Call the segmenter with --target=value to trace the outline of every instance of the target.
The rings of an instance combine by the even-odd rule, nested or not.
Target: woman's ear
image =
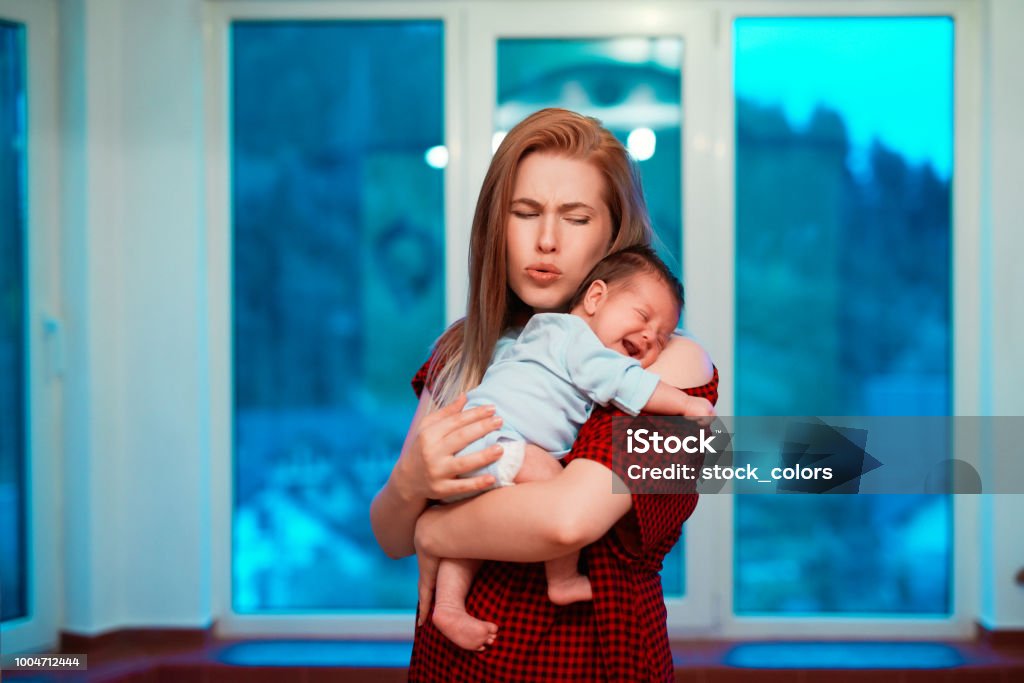
[[[582,302],[584,310],[589,316],[594,315],[608,293],[608,286],[606,282],[598,279],[593,281],[584,295]]]

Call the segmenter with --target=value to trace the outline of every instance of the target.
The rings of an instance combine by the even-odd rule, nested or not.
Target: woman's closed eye
[[[511,213],[516,217],[522,219],[527,219],[537,217],[539,214],[535,212],[530,212],[513,210]]]
[[[566,217],[565,220],[575,225],[586,225],[591,221],[590,217]]]

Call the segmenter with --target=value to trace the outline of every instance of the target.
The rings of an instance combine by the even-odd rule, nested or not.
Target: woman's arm
[[[415,553],[414,536],[416,520],[426,507],[429,499],[441,499],[460,494],[483,490],[493,485],[493,477],[483,475],[459,480],[458,475],[480,468],[497,460],[503,451],[496,446],[458,458],[451,457],[472,442],[500,426],[500,419],[494,417],[494,406],[478,407],[463,411],[466,400],[463,396],[445,408],[431,412],[431,393],[424,389],[399,457],[388,480],[372,501],[370,509],[371,526],[379,545],[389,557],[396,559]]]
[[[553,479],[499,488],[477,497],[457,504],[431,508],[420,517],[416,529],[416,546],[430,555],[453,558],[469,558],[524,562],[544,561],[566,555],[599,539],[631,508],[631,495],[613,493],[613,480],[617,477],[604,464],[585,459],[576,459],[569,463],[562,473]]]

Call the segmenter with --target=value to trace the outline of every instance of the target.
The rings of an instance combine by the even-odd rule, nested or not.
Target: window
[[[0,622],[28,616],[27,533],[27,395],[26,379],[27,357],[25,320],[26,296],[26,205],[25,156],[26,133],[25,108],[25,44],[24,29],[21,25],[0,21],[0,379],[0,477],[0,596]]]
[[[599,117],[632,150],[639,165],[661,253],[688,284],[687,326],[708,349],[723,375],[721,410],[726,415],[945,415],[954,412],[953,372],[964,373],[964,340],[954,334],[952,302],[977,275],[953,245],[977,240],[977,170],[963,147],[980,138],[980,106],[961,96],[954,140],[953,54],[959,83],[979,81],[982,69],[970,45],[981,33],[973,5],[957,0],[895,1],[879,16],[857,16],[874,9],[855,2],[613,4],[584,14],[574,3],[456,2],[450,3],[211,3],[231,50],[210,50],[214,84],[229,75],[230,111],[215,111],[212,140],[228,148],[233,272],[213,295],[232,304],[232,398],[214,399],[233,435],[232,549],[217,576],[231,575],[229,622],[241,631],[323,632],[329,613],[332,632],[408,637],[415,594],[415,564],[385,559],[369,532],[368,503],[394,463],[415,405],[407,382],[445,325],[463,315],[469,224],[491,151],[503,132],[537,108],[560,105]],[[887,632],[960,634],[968,610],[952,551],[954,520],[961,535],[974,513],[944,497],[704,496],[663,570],[670,628],[732,635],[797,634],[863,635],[862,623]],[[214,178],[211,230],[220,230],[219,191]],[[211,341],[229,355],[221,334],[211,332]],[[774,16],[794,9],[821,17]],[[406,274],[395,283],[385,269]]]
[[[943,415],[951,414],[951,233],[953,22],[947,17],[895,18],[743,18],[735,22],[736,192],[736,410],[739,415]],[[841,614],[948,615],[952,610],[952,499],[940,495],[805,497],[738,496],[735,501],[734,608],[737,614]]]
[[[413,609],[416,599],[415,560],[395,562],[384,556],[372,538],[368,505],[399,453],[417,402],[408,383],[444,326],[443,219],[443,31],[440,21],[240,21],[232,24],[232,151],[235,468],[233,600],[235,612]]]

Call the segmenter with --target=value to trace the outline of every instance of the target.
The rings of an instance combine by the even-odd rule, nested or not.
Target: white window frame
[[[982,414],[979,357],[983,335],[976,304],[980,295],[980,145],[981,22],[976,4],[963,0],[824,0],[659,2],[642,0],[628,6],[611,0],[584,3],[498,0],[418,3],[351,1],[266,2],[251,0],[223,0],[205,5],[207,120],[211,367],[224,369],[212,376],[213,593],[218,633],[226,635],[304,634],[371,638],[412,637],[412,612],[277,616],[235,614],[231,608],[232,430],[230,211],[229,25],[236,19],[440,19],[445,25],[445,138],[450,160],[445,172],[446,264],[446,321],[462,316],[468,283],[465,254],[476,195],[490,159],[496,87],[495,55],[497,38],[675,36],[684,41],[683,150],[684,271],[691,296],[686,317],[725,377],[718,409],[723,416],[734,412],[734,104],[732,65],[733,20],[745,16],[951,16],[955,23],[955,135],[953,189],[953,346],[955,415]],[[686,527],[686,596],[666,600],[670,635],[696,637],[741,637],[968,638],[974,629],[977,543],[970,531],[977,526],[978,506],[974,496],[954,497],[953,613],[946,618],[738,617],[733,614],[733,500],[731,495],[706,495]]]
[[[722,47],[717,81],[725,85],[728,101],[719,101],[725,133],[717,143],[723,147],[721,176],[727,197],[718,208],[721,217],[728,217],[717,244],[701,245],[695,251],[730,255],[716,263],[718,289],[710,294],[719,315],[693,319],[696,330],[725,328],[713,337],[722,347],[717,346],[727,378],[734,378],[735,265],[734,178],[733,29],[735,19],[746,17],[792,16],[820,17],[893,16],[951,16],[954,22],[954,153],[952,199],[952,284],[953,410],[955,415],[982,415],[979,358],[984,331],[979,321],[981,227],[980,223],[981,115],[981,21],[976,3],[953,0],[787,1],[765,3],[750,0],[722,3],[718,42]],[[716,635],[729,638],[785,637],[802,638],[915,638],[922,639],[969,638],[974,634],[977,605],[976,592],[979,550],[976,530],[979,511],[977,496],[953,496],[952,608],[950,616],[929,618],[889,616],[740,617],[733,611],[734,525],[732,496],[714,496],[717,537],[731,539],[717,549],[721,626]],[[731,414],[734,390],[719,405],[721,414]],[[962,449],[956,456],[978,466],[975,451]],[[694,303],[709,309],[709,301],[698,298]]]
[[[465,61],[459,39],[463,10],[457,3],[375,2],[370,1],[340,2],[316,1],[271,3],[255,1],[209,3],[205,8],[206,73],[208,152],[208,244],[210,357],[212,367],[225,369],[210,377],[213,465],[211,474],[212,564],[212,592],[217,634],[228,635],[294,634],[370,638],[412,638],[414,617],[411,610],[309,615],[252,615],[235,613],[231,602],[232,566],[233,436],[231,329],[231,274],[230,61],[230,22],[244,20],[440,20],[444,23],[445,115],[445,142],[450,156],[445,172],[445,212],[446,322],[459,318],[464,307],[467,280],[464,246],[468,244],[472,205],[467,211],[464,160],[465,140],[463,78],[456,77]]]
[[[61,616],[62,580],[59,558],[61,472],[58,463],[62,436],[60,375],[63,369],[60,311],[60,278],[58,238],[58,208],[53,199],[52,179],[59,176],[58,156],[57,41],[57,8],[55,0],[6,0],[0,9],[0,18],[23,25],[25,33],[25,70],[27,147],[25,156],[27,223],[25,233],[26,282],[25,339],[28,356],[26,400],[26,491],[28,495],[26,549],[28,616],[6,622],[0,626],[0,638],[5,653],[38,652],[55,644]]]

